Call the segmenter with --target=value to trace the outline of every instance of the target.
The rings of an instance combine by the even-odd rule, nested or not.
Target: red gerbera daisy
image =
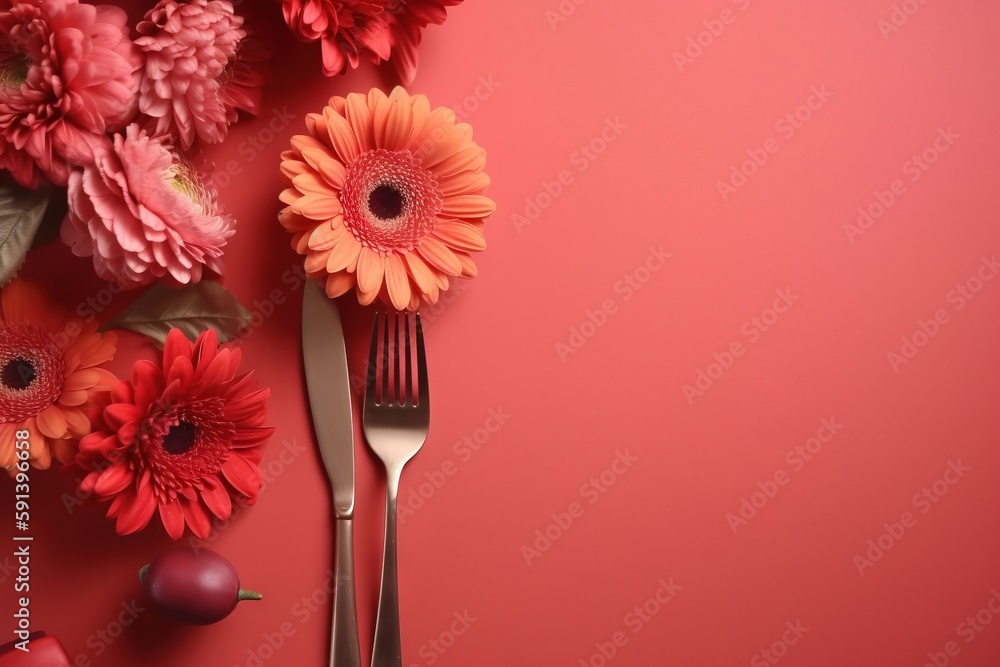
[[[274,430],[263,425],[269,388],[258,388],[249,374],[237,375],[241,357],[240,349],[220,349],[213,329],[201,334],[193,346],[177,328],[168,335],[161,365],[144,360],[133,365],[130,380],[117,383],[95,420],[95,432],[81,440],[77,463],[88,471],[80,489],[102,501],[111,501],[107,516],[117,518],[116,531],[124,535],[143,529],[157,510],[168,535],[179,540],[187,524],[198,537],[206,537],[211,530],[210,513],[225,521],[232,513],[232,497],[242,497],[249,505],[255,501],[263,479],[258,467],[262,446]]]
[[[386,0],[386,12],[389,16],[391,55],[390,59],[404,85],[411,85],[415,77],[418,64],[417,48],[421,42],[423,29],[430,24],[443,24],[447,17],[446,7],[460,4],[463,0]]]

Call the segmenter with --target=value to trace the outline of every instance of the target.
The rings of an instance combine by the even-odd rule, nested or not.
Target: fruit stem
[[[238,596],[238,601],[249,600],[262,600],[262,595],[254,591],[244,589],[240,589]]]
[[[146,578],[151,565],[147,564],[141,568],[138,573],[138,576],[140,580],[140,583],[144,584]]]

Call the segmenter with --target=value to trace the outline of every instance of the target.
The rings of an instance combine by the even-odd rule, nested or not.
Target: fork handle
[[[332,627],[330,667],[360,667],[361,663],[355,585],[353,552],[353,518],[336,518],[337,529],[334,574],[336,583]]]
[[[382,574],[371,667],[402,667],[398,593],[397,552],[397,537],[396,524],[398,488],[402,469],[387,469],[385,531]]]

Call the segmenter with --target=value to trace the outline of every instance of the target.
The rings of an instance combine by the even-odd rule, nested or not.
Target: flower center
[[[204,185],[194,168],[181,158],[175,157],[175,161],[165,172],[164,177],[172,188],[193,202],[200,212],[209,215],[214,214],[216,208],[213,196]]]
[[[27,79],[31,62],[27,55],[13,43],[8,34],[5,38],[0,38],[0,93],[11,89],[18,90]]]
[[[36,415],[56,402],[62,392],[64,379],[65,363],[62,352],[47,333],[32,324],[19,323],[5,326],[0,323],[0,423],[18,422]]]
[[[30,360],[18,357],[7,362],[0,373],[0,381],[8,388],[17,391],[25,391],[37,377],[37,371],[34,365]]]
[[[372,215],[382,220],[390,220],[399,216],[403,209],[404,205],[404,200],[403,195],[394,185],[379,185],[372,190],[368,198],[368,207]]]
[[[24,54],[17,54],[6,60],[0,67],[0,84],[4,87],[18,89],[27,80],[29,69],[29,60]]]
[[[392,151],[377,149],[362,153],[348,169],[341,195],[345,224],[359,242],[383,255],[395,251],[412,251],[436,227],[443,200],[436,178],[410,151]]]
[[[236,427],[226,416],[225,400],[219,397],[187,399],[179,403],[154,409],[141,423],[138,435],[141,465],[150,470],[156,493],[162,497],[174,498],[181,489],[201,482],[205,477],[218,473],[231,451],[236,435]]]
[[[187,453],[195,444],[197,431],[194,425],[185,421],[180,421],[177,425],[171,426],[162,443],[163,449],[169,454],[175,455]]]

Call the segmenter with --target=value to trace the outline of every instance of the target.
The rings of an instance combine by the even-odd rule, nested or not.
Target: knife
[[[353,541],[353,515],[355,494],[354,445],[353,412],[345,340],[338,307],[317,282],[309,280],[305,286],[303,308],[303,353],[306,379],[314,429],[324,465],[332,486],[336,528],[336,545],[334,571],[336,584],[334,600],[330,658],[330,667],[360,667],[360,652],[354,576]]]

